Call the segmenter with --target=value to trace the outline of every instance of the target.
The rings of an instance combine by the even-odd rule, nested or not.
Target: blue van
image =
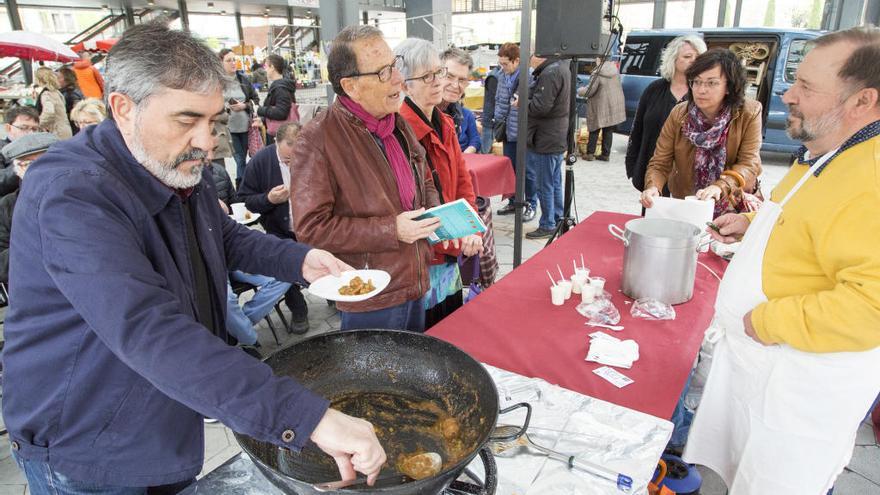
[[[788,109],[780,98],[795,80],[796,71],[806,52],[808,42],[821,35],[821,31],[809,30],[767,28],[697,28],[692,29],[671,29],[632,31],[627,35],[620,65],[621,78],[626,102],[627,120],[617,128],[618,132],[629,134],[641,94],[648,85],[659,77],[661,52],[671,40],[681,35],[695,34],[703,38],[709,48],[717,47],[732,48],[734,52],[741,51],[745,56],[745,63],[750,81],[746,95],[762,102],[764,133],[762,150],[795,153],[801,144],[789,138],[785,132]]]

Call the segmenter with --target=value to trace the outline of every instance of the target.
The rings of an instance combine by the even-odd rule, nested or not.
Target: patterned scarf
[[[412,167],[400,143],[394,134],[395,128],[395,114],[390,114],[381,119],[377,119],[370,114],[359,104],[345,96],[338,96],[340,103],[354,115],[363,122],[368,131],[381,140],[387,158],[395,177],[402,208],[406,211],[413,210],[416,188]]]
[[[694,192],[707,187],[719,178],[724,168],[727,156],[726,144],[732,113],[729,106],[725,106],[713,121],[709,121],[694,103],[690,103],[687,117],[682,130],[683,134],[695,147],[694,172]],[[728,198],[722,197],[715,205],[716,216],[727,209]]]

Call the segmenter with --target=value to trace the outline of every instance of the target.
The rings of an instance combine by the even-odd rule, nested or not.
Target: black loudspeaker
[[[603,55],[609,38],[608,23],[606,19],[607,0],[536,0],[536,39],[535,54],[542,57],[553,56],[563,58],[581,58]]]

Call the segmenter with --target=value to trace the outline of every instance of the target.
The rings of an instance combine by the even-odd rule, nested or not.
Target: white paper
[[[596,374],[619,388],[622,388],[634,382],[634,380],[607,366],[603,366],[592,371]]]
[[[665,197],[653,197],[653,207],[646,209],[645,218],[657,218],[683,221],[696,226],[702,233],[706,228],[706,223],[712,221],[714,213],[714,200],[682,199],[669,198]]]

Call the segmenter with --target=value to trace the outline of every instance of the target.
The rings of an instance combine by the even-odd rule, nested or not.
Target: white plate
[[[250,219],[239,220],[234,217],[235,216],[229,215],[231,219],[235,220],[239,223],[244,224],[242,225],[247,225],[251,224],[255,222],[260,218],[261,214],[257,213],[250,213],[251,216]]]
[[[339,278],[331,275],[324,276],[310,284],[308,290],[312,294],[325,299],[342,302],[359,302],[370,298],[380,293],[390,283],[390,273],[380,270],[354,270],[343,272]],[[349,284],[355,276],[359,276],[364,281],[372,280],[375,290],[367,294],[347,296],[339,294],[339,288]]]

